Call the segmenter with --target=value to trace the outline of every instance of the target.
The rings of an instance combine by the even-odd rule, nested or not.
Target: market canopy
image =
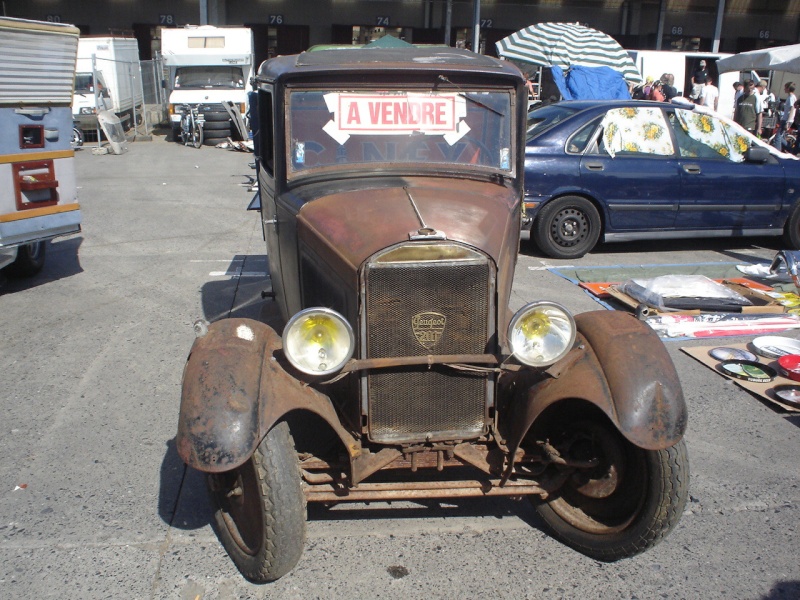
[[[732,56],[720,59],[716,62],[716,66],[720,73],[734,71],[767,70],[786,71],[800,74],[800,44],[789,45],[740,53]]]
[[[497,55],[516,62],[547,67],[558,67],[566,71],[574,66],[593,67],[608,67],[618,72],[629,82],[636,84],[642,82],[642,78],[629,54],[612,38],[603,32],[577,24],[563,23],[541,23],[524,28],[496,42]]]

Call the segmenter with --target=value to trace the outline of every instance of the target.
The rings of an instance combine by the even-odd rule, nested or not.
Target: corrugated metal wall
[[[73,90],[79,31],[74,27],[52,25],[8,19],[0,19],[0,104],[8,105],[38,104],[43,105],[71,105]]]

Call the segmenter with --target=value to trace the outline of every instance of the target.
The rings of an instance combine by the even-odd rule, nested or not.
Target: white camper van
[[[0,17],[0,118],[0,264],[6,274],[33,275],[43,267],[45,255],[45,240],[80,231],[81,214],[78,202],[71,137],[73,128],[71,108],[79,30],[69,25]]]
[[[669,73],[675,76],[674,84],[679,94],[688,97],[692,86],[691,80],[694,72],[698,67],[701,59],[706,61],[709,72],[714,77],[714,82],[720,92],[718,107],[718,112],[727,118],[732,118],[734,106],[734,94],[733,83],[738,80],[738,73],[727,73],[719,74],[714,65],[718,59],[731,55],[722,53],[627,50],[643,77],[651,76],[655,79],[659,79],[664,73]]]
[[[124,126],[129,127],[142,119],[141,76],[138,46],[136,38],[92,37],[84,37],[79,39],[74,98],[72,108],[74,116],[83,129],[96,128],[98,107],[102,110],[112,110],[120,119]]]
[[[225,113],[220,103],[224,101],[233,101],[245,119],[248,84],[253,75],[253,34],[249,28],[203,26],[188,26],[180,29],[163,29],[161,43],[163,61],[170,90],[169,109],[173,129],[179,128],[181,105],[199,106],[202,112]]]

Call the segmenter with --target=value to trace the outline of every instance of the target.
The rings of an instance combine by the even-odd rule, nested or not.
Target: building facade
[[[777,45],[797,43],[800,38],[800,0],[480,0],[479,11],[471,0],[83,0],[5,0],[2,5],[5,16],[76,24],[84,35],[117,35],[136,36],[143,61],[152,57],[160,49],[160,29],[190,24],[245,25],[254,30],[257,63],[273,55],[299,52],[317,44],[364,43],[388,33],[415,43],[445,43],[471,48],[476,15],[480,26],[480,51],[493,55],[495,41],[523,27],[540,22],[578,22],[607,33],[629,49],[738,52]]]

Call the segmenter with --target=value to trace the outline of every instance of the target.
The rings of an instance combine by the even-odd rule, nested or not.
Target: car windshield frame
[[[516,89],[510,86],[457,86],[434,90],[424,85],[387,86],[378,83],[367,85],[338,84],[334,86],[292,85],[284,89],[286,176],[287,182],[321,174],[344,173],[369,169],[391,173],[438,171],[474,172],[481,175],[517,177],[516,146]]]

